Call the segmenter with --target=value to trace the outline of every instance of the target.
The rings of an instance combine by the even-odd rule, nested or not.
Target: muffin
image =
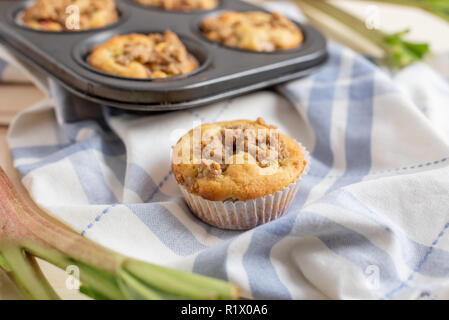
[[[104,72],[124,77],[137,78],[163,78],[181,75],[189,73],[195,70],[197,66],[196,60],[188,53],[186,48],[175,33],[168,30],[163,34],[155,33],[147,35],[141,34],[133,34],[117,36],[111,39],[102,45],[96,47],[90,55],[89,62],[92,67]]]
[[[309,155],[305,148],[291,138],[281,133],[273,126],[268,125],[260,118],[255,121],[241,120],[204,124],[192,130],[181,138],[173,149],[172,160],[172,171],[188,205],[196,216],[207,223],[220,228],[239,230],[249,229],[280,217],[285,211],[297,192],[300,182],[309,170]]]
[[[147,6],[155,7],[167,10],[178,11],[187,11],[206,10],[210,10],[215,8],[218,4],[218,0],[133,0],[140,4]]]
[[[48,31],[62,31],[66,30],[70,31],[94,29],[109,25],[117,21],[119,15],[116,9],[115,0],[35,0],[29,7],[24,10],[22,20],[25,25],[33,29]],[[79,29],[76,24],[71,26],[69,22],[74,22],[67,19],[74,13],[70,10],[69,6],[76,6],[79,11]]]
[[[242,13],[230,11],[221,14],[215,18],[207,18],[202,21],[200,28],[204,35],[210,40],[230,47],[243,49],[260,52],[268,52],[291,49],[299,46],[303,40],[303,34],[296,24],[285,17],[278,13],[252,12],[246,12]]]

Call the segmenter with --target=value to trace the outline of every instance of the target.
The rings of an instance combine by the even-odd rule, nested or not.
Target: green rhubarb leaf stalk
[[[414,43],[406,41],[402,37],[410,31],[405,29],[405,31],[385,36],[385,42],[388,46],[387,64],[394,67],[402,68],[407,66],[415,62],[422,60],[426,56],[429,51],[429,47],[428,44],[420,43]]]
[[[398,33],[389,34],[380,30],[367,28],[364,21],[333,5],[323,0],[293,0],[301,6],[305,5],[309,6],[338,21],[346,26],[382,50],[384,54],[380,62],[385,64],[392,69],[401,69],[415,62],[422,60],[430,51],[428,43],[415,43],[404,40],[404,36],[410,31],[406,30]]]
[[[70,266],[76,266],[80,269],[81,292],[95,299],[238,299],[240,290],[235,286],[223,281],[159,266],[130,258],[107,249],[71,231],[50,222],[37,212],[28,207],[20,198],[2,169],[0,167],[0,275],[6,273],[26,299],[58,299],[57,295],[48,283],[33,257],[40,258],[65,270]]]

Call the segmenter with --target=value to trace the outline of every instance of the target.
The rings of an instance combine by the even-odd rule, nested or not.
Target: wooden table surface
[[[21,183],[19,176],[13,167],[10,153],[6,140],[8,126],[14,116],[19,112],[32,105],[42,99],[43,95],[37,88],[32,85],[22,85],[0,84],[0,164],[4,169],[21,195],[31,206],[35,207],[27,192]],[[423,40],[431,43],[432,47],[438,52],[449,50],[449,42],[445,41],[445,37],[439,35],[449,33],[449,24],[445,24],[428,15],[416,10],[407,10],[402,8],[380,5],[380,21],[383,27],[391,31],[403,30],[411,25],[418,26],[420,28],[413,28],[411,38],[415,40]],[[44,262],[39,261],[43,271],[60,296],[65,299],[82,299],[86,297],[75,291],[66,289],[65,283],[66,279],[65,272]],[[341,1],[337,3],[362,17],[366,15],[368,3],[365,2]],[[345,43],[345,38],[333,37],[341,42]],[[354,39],[350,36],[347,41],[354,43]],[[332,37],[332,33],[326,33]],[[262,0],[252,0],[258,2]],[[434,32],[434,30],[439,30],[439,32]]]

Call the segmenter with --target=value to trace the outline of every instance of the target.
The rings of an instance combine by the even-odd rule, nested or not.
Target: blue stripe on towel
[[[208,249],[201,251],[195,260],[193,272],[201,274],[207,276],[215,277],[224,280],[228,280],[227,270],[226,265],[228,249],[231,241],[227,241]]]
[[[126,151],[121,140],[107,141],[103,140],[100,136],[95,136],[93,137],[78,143],[70,145],[66,147],[62,146],[58,151],[58,147],[55,147],[56,153],[52,153],[45,157],[44,159],[34,163],[18,166],[17,169],[22,177],[35,170],[57,162],[66,158],[76,153],[89,149],[96,150],[110,156],[117,156],[124,155]],[[31,147],[31,149],[25,148],[19,148],[10,150],[13,154],[16,152],[22,155],[27,155],[27,157],[32,157],[32,151],[42,147]],[[46,146],[39,151],[43,153],[46,151],[53,152]]]
[[[207,248],[207,247],[198,241],[191,231],[186,228],[183,223],[178,220],[172,213],[163,206],[158,204],[129,204],[127,206],[158,238],[164,245],[176,254],[180,256],[188,256],[196,253]]]
[[[28,158],[44,158],[52,154],[60,151],[70,146],[70,144],[65,144],[61,145],[57,145],[39,146],[19,147],[11,149],[12,156],[15,160],[19,159]]]
[[[151,176],[141,167],[134,163],[129,163],[127,167],[124,187],[136,193],[141,198],[143,202],[154,202],[167,201],[170,197],[164,194],[161,190],[162,187],[168,179],[170,173],[166,175],[162,181],[159,184],[155,183]]]
[[[346,171],[334,184],[327,192],[331,192],[346,185],[358,182],[371,171],[371,141],[373,121],[373,102],[375,79],[375,69],[362,58],[357,56],[354,60],[351,83],[349,91],[349,102],[347,114],[347,121],[345,137]],[[361,80],[356,78],[361,75],[365,77]],[[370,78],[365,76],[370,74]]]
[[[101,169],[97,159],[92,150],[87,150],[73,154],[69,158],[71,163],[78,178],[80,184],[88,200],[89,204],[113,204],[118,203],[118,200],[105,180]]]

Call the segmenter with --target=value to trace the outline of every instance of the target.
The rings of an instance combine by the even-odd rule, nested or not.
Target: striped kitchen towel
[[[44,209],[82,234],[106,246],[131,256],[161,264],[229,280],[241,286],[246,297],[286,299],[337,298],[449,298],[449,156],[448,133],[442,123],[449,96],[449,85],[425,65],[415,65],[399,74],[394,80],[366,60],[347,49],[331,44],[329,62],[313,76],[279,86],[277,92],[264,91],[205,107],[166,114],[150,115],[122,113],[106,107],[96,107],[101,113],[90,115],[81,113],[82,103],[69,97],[56,85],[52,85],[53,99],[44,101],[21,114],[11,126],[9,141],[15,165],[32,197]],[[239,119],[254,119],[261,116],[284,132],[302,142],[312,153],[312,167],[290,209],[281,219],[246,232],[224,231],[209,226],[193,217],[183,200],[170,170],[170,148],[182,134],[200,122]]]
[[[449,83],[425,64],[415,64],[392,78],[365,59],[346,48],[331,43],[329,62],[314,75],[279,86],[276,91],[262,91],[201,108],[154,115],[121,112],[104,106],[92,106],[69,95],[56,84],[50,81],[52,97],[23,112],[10,127],[8,138],[15,164],[29,193],[39,206],[83,235],[105,246],[131,256],[163,265],[229,280],[243,288],[243,297],[285,299],[449,299],[449,140],[448,119]],[[262,117],[305,145],[312,153],[312,167],[287,213],[279,219],[248,231],[227,231],[214,228],[196,219],[185,204],[170,168],[171,146],[188,130],[200,123],[239,119],[254,119]]]

